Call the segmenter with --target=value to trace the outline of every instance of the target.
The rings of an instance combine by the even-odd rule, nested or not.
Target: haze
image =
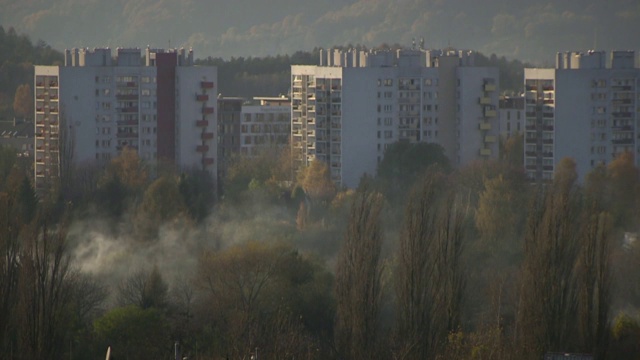
[[[110,46],[194,47],[199,57],[259,56],[292,53],[296,51],[336,45],[361,44],[372,47],[384,43],[410,45],[413,38],[424,38],[426,47],[435,48],[449,46],[473,49],[489,54],[494,53],[540,64],[552,62],[554,53],[574,49],[640,49],[640,2],[632,0],[596,1],[592,0],[545,1],[467,0],[446,1],[440,0],[327,0],[321,1],[299,0],[273,0],[268,2],[253,0],[220,1],[190,0],[122,0],[110,1],[88,0],[0,0],[0,23],[7,28],[12,25],[20,32],[30,34],[33,40],[42,39],[55,48]]]

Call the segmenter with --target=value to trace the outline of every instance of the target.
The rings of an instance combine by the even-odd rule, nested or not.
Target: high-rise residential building
[[[105,163],[119,154],[125,146],[135,149],[143,160],[152,167],[164,163],[182,170],[195,169],[207,171],[215,178],[217,145],[214,135],[215,122],[217,68],[193,66],[193,51],[177,50],[145,49],[143,65],[141,49],[118,49],[114,59],[109,48],[93,49],[74,49],[65,51],[65,66],[35,66],[35,184],[38,191],[46,190],[60,175],[62,163]]]
[[[274,154],[284,147],[289,146],[291,133],[291,113],[290,98],[284,97],[254,97],[254,102],[242,106],[242,121],[240,133],[241,138],[240,151],[242,155],[249,156],[256,156],[266,151],[270,151]]]
[[[442,50],[413,50],[386,51],[330,50],[321,52],[320,66],[292,66],[292,155],[294,169],[300,169],[315,160],[325,161],[329,166],[333,180],[340,185],[355,187],[364,173],[373,175],[389,144],[399,141],[438,143],[444,147],[445,153],[454,165],[465,165],[475,160],[496,157],[498,150],[498,90],[499,76],[497,68],[474,66],[475,53],[468,51]]]
[[[632,152],[638,165],[640,150],[638,136],[638,129],[640,94],[640,70],[636,65],[634,51],[613,51],[607,61],[607,54],[602,51],[590,51],[585,53],[571,52],[557,54],[556,68],[538,69],[525,69],[525,147],[524,151],[525,167],[528,177],[535,181],[547,181],[552,179],[556,166],[562,158],[570,157],[575,160],[580,181],[599,163],[606,164],[623,152]]]
[[[500,135],[502,139],[506,139],[517,134],[522,134],[524,131],[524,96],[506,96],[499,99],[499,105]]]

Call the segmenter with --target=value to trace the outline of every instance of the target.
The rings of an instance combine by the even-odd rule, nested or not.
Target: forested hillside
[[[0,0],[0,23],[12,26],[37,38],[44,38],[56,48],[95,46],[138,46],[167,47],[167,44],[194,48],[197,57],[241,57],[289,54],[301,49],[358,43],[371,47],[384,42],[410,46],[412,39],[423,38],[429,48],[472,48],[487,54],[496,53],[541,65],[552,62],[557,51],[597,49],[608,50],[639,49],[640,45],[637,35],[640,31],[640,8],[637,1],[629,0],[554,0],[509,1],[499,0],[449,0],[405,0],[399,1],[373,0],[275,0],[267,2],[255,0],[239,0],[221,3],[204,0],[165,0],[161,1],[127,0],[112,2],[77,0]]]
[[[35,45],[27,35],[19,34],[11,27],[6,30],[0,25],[0,120],[10,118],[14,115],[13,110],[13,104],[16,91],[20,85],[27,84],[31,87],[33,83],[33,64],[46,65],[51,65],[63,62],[63,58],[62,53],[53,49],[43,41],[38,41]]]

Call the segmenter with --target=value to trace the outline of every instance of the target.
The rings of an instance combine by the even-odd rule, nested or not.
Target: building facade
[[[586,53],[571,52],[558,54],[555,69],[525,69],[525,147],[524,151],[525,167],[528,177],[535,181],[547,181],[552,179],[555,168],[562,158],[571,157],[576,161],[578,176],[581,181],[597,164],[607,164],[621,153],[632,152],[638,166],[640,150],[638,139],[639,102],[640,70],[636,65],[634,51],[613,51],[608,59],[604,51],[590,51]]]
[[[215,127],[217,68],[193,66],[193,51],[177,50],[146,49],[143,64],[141,49],[118,49],[114,59],[109,48],[95,49],[75,49],[65,51],[65,66],[35,66],[35,184],[37,190],[45,190],[59,178],[64,164],[105,163],[116,156],[126,147],[135,149],[143,161],[152,166],[164,163],[182,170],[195,169],[207,171],[215,178],[217,146],[213,131]]]
[[[524,96],[517,96],[515,97],[501,97],[499,101],[500,135],[502,139],[507,139],[518,134],[523,134],[524,130],[525,115],[524,108]]]
[[[291,133],[291,112],[290,99],[287,97],[255,97],[253,103],[246,104],[242,106],[242,113],[241,117],[242,121],[240,128],[241,139],[240,144],[240,153],[244,156],[254,157],[266,152],[269,152],[275,155],[285,147],[289,146],[289,141]]]
[[[299,169],[316,160],[324,161],[329,165],[332,179],[339,185],[355,188],[363,174],[374,175],[388,145],[400,141],[437,143],[443,146],[445,153],[454,165],[464,165],[476,160],[496,157],[498,152],[498,89],[499,77],[497,68],[474,67],[474,53],[465,51],[443,50],[408,50],[368,52],[355,50],[346,51],[330,50],[321,52],[320,66],[292,66],[291,142],[294,169]]]

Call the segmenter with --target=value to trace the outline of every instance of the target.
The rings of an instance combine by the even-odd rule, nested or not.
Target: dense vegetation
[[[623,241],[625,232],[637,230],[640,207],[640,173],[629,154],[596,169],[580,185],[571,158],[561,161],[554,181],[541,188],[528,184],[519,165],[504,160],[478,163],[455,171],[449,168],[441,147],[400,144],[389,147],[376,177],[364,176],[357,190],[335,188],[324,165],[315,163],[292,180],[287,152],[253,159],[236,158],[223,183],[224,193],[215,200],[213,180],[198,172],[177,174],[169,169],[151,169],[128,149],[105,169],[74,167],[53,195],[37,197],[29,179],[29,170],[9,148],[0,150],[0,250],[0,357],[21,359],[50,358],[90,359],[103,355],[109,345],[115,358],[169,357],[177,340],[185,357],[207,359],[241,358],[257,352],[264,358],[437,359],[537,359],[549,351],[591,353],[601,358],[630,359],[638,357],[640,295],[637,291],[640,257],[637,243]],[[399,155],[423,160],[391,166]]]
[[[33,65],[51,65],[63,62],[63,54],[53,49],[44,42],[39,40],[35,46],[27,35],[18,35],[13,27],[6,30],[0,25],[0,119],[14,117],[13,105],[17,90],[20,85],[27,84],[30,86],[33,84]]]

